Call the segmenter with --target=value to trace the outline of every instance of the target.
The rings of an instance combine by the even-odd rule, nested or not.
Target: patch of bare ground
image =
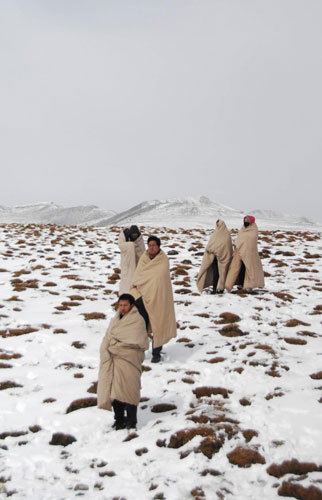
[[[219,315],[220,319],[221,320],[215,321],[214,322],[214,323],[219,324],[228,324],[235,323],[241,320],[241,318],[236,314],[228,312],[224,312]]]
[[[236,337],[248,335],[248,332],[244,332],[239,328],[237,324],[233,323],[232,323],[225,326],[221,329],[219,331],[220,335],[227,337]]]
[[[18,336],[33,333],[38,331],[37,329],[29,327],[24,327],[26,328],[18,328],[14,329],[2,330],[0,332],[0,336],[3,337],[7,337]]]
[[[257,349],[263,350],[265,351],[272,355],[275,359],[276,357],[276,353],[272,347],[268,345],[264,344],[258,344],[254,346],[256,350]]]
[[[157,404],[152,407],[151,408],[151,412],[154,413],[160,413],[175,410],[177,409],[177,406],[173,404],[165,403],[159,403],[161,404]]]
[[[5,351],[4,352],[1,348],[0,351],[0,359],[5,360],[18,359],[22,357],[22,355],[17,353],[12,353]]]
[[[14,388],[19,388],[23,387],[23,386],[12,381],[2,381],[4,382],[0,382],[0,390],[4,390]]]
[[[225,358],[221,357],[213,357],[215,358],[210,358],[212,359],[206,361],[211,364],[219,363],[225,361]]]
[[[319,335],[314,332],[308,331],[300,331],[295,333],[297,333],[297,335],[303,336],[307,336],[315,338],[319,336]]]
[[[310,324],[297,319],[289,319],[285,324],[286,327],[294,327],[302,325],[303,326],[310,326]]]
[[[250,448],[246,448],[239,446],[226,455],[230,463],[239,467],[249,467],[255,464],[264,464],[266,463],[265,459],[259,452],[255,450]]]
[[[314,486],[311,486],[307,488],[297,483],[294,483],[290,481],[286,481],[288,482],[283,482],[278,491],[278,496],[291,497],[295,498],[299,500],[322,500],[322,491]]]
[[[192,440],[195,436],[200,436],[204,438],[198,446],[194,449],[195,453],[201,452],[202,453],[209,458],[219,451],[223,444],[223,437],[217,437],[215,431],[208,426],[198,426],[193,428],[178,431],[170,437],[168,448],[173,448],[177,449],[183,446]]]
[[[294,345],[306,345],[307,343],[307,341],[303,339],[297,338],[288,337],[284,338],[284,341],[289,344]]]
[[[71,435],[67,434],[59,433],[54,433],[52,436],[51,441],[48,443],[51,445],[59,445],[65,447],[77,441],[75,437]]]
[[[7,438],[8,437],[20,437],[25,435],[29,433],[26,431],[7,431],[9,432],[4,432],[0,433],[0,440],[3,440]]]
[[[313,374],[310,375],[311,378],[315,380],[321,380],[322,378],[322,371],[318,371],[320,372],[317,372]]]
[[[231,391],[221,387],[217,387],[203,386],[204,387],[199,387],[194,389],[193,392],[197,398],[210,397],[216,395],[220,395],[225,399],[229,398],[229,394],[233,393]]]
[[[280,478],[287,474],[303,475],[311,472],[322,471],[322,465],[318,466],[318,465],[314,463],[304,462],[300,462],[296,459],[291,459],[293,460],[288,460],[284,461],[280,464],[272,464],[266,469],[268,474],[277,478]]]
[[[66,411],[66,414],[81,409],[90,407],[98,405],[97,404],[97,398],[93,397],[88,397],[90,398],[84,398],[78,399],[72,402],[69,406]]]
[[[105,319],[106,317],[107,316],[103,313],[95,312],[91,312],[93,313],[85,313],[83,314],[86,321],[91,320],[96,320]]]
[[[273,292],[273,295],[278,298],[286,302],[292,302],[294,300],[294,296],[285,292]]]

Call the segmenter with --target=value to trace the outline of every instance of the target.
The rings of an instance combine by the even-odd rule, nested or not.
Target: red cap
[[[255,223],[255,217],[250,215],[248,215],[249,220],[251,224]]]

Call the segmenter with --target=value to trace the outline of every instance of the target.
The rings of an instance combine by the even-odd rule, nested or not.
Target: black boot
[[[126,426],[125,417],[124,412],[125,414],[125,403],[122,402],[115,399],[114,401],[113,399],[112,405],[115,415],[115,421],[112,427],[116,430],[124,429]]]
[[[135,429],[137,424],[137,406],[135,405],[126,404],[126,413],[127,411],[126,425],[127,429]]]

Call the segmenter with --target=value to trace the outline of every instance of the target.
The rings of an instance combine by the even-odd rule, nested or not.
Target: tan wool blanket
[[[246,269],[244,282],[242,286],[246,289],[259,288],[264,287],[264,275],[262,266],[257,247],[258,241],[258,228],[255,222],[249,226],[241,228],[235,241],[235,248],[233,257],[226,280],[225,288],[230,292],[236,282],[242,263],[244,263]]]
[[[168,342],[171,338],[176,337],[176,322],[173,297],[168,258],[162,250],[151,260],[147,250],[141,257],[135,272],[132,285],[130,292],[135,299],[142,298],[149,317],[151,329],[153,333],[153,339],[154,347],[158,347],[163,345]]]
[[[119,295],[125,293],[129,293],[131,286],[134,273],[139,260],[141,256],[145,252],[145,247],[142,235],[139,236],[134,242],[130,241],[126,241],[125,235],[123,230],[121,230],[118,240],[118,244],[121,254],[121,260],[120,264],[121,270],[120,282]]]
[[[197,286],[200,293],[206,288],[213,284],[214,274],[212,265],[215,258],[217,257],[219,277],[217,285],[217,290],[223,290],[225,286],[225,282],[228,270],[233,254],[231,236],[224,221],[220,220],[216,229],[211,236],[205,250],[201,264],[200,270],[197,277]]]
[[[104,409],[111,411],[112,407],[111,404],[114,399],[133,405],[138,405],[140,398],[142,363],[144,359],[144,352],[149,346],[149,340],[147,335],[145,321],[134,305],[131,310],[121,318],[118,312],[110,323],[100,348],[100,365],[97,391],[98,401],[98,407]]]

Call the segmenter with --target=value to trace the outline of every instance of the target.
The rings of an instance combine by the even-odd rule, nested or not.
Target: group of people
[[[249,215],[244,217],[243,226],[240,230],[234,244],[234,251],[231,236],[223,220],[217,220],[216,225],[216,229],[211,236],[205,250],[197,280],[197,286],[200,293],[210,286],[214,287],[212,293],[223,293],[225,289],[230,293],[235,284],[239,288],[243,288],[248,290],[264,287],[264,275],[261,262],[258,251],[258,229],[253,216]]]
[[[152,363],[158,363],[161,359],[162,346],[176,336],[176,322],[170,272],[169,259],[161,248],[161,240],[156,236],[149,236],[146,249],[138,227],[134,225],[121,231],[118,240],[121,256],[121,270],[118,309],[110,323],[100,348],[100,362],[98,386],[97,391],[99,409],[114,410],[114,426],[115,430],[135,428],[137,423],[137,408],[140,398],[141,376],[145,350],[149,349],[149,340],[152,339]],[[212,293],[223,293],[225,289],[230,292],[234,285],[248,289],[264,287],[264,275],[257,248],[258,230],[254,217],[246,216],[233,248],[231,236],[223,220],[217,220],[216,227],[207,244],[197,279],[197,285],[200,292],[212,285]]]

